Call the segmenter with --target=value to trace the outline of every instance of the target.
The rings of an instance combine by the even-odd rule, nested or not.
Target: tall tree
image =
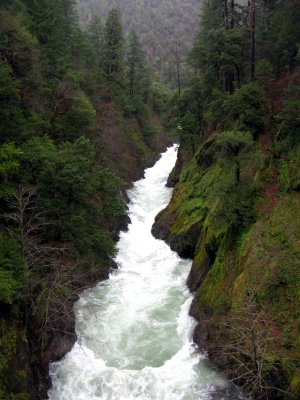
[[[178,94],[181,95],[182,86],[181,77],[181,61],[179,49],[179,44],[177,39],[176,38],[175,49],[175,54],[176,68],[176,72],[177,84]]]
[[[250,68],[251,80],[253,81],[255,80],[256,64],[256,1],[254,0],[249,0],[248,3],[249,14],[248,15],[248,27],[250,34],[251,40],[250,61]]]
[[[122,85],[124,81],[124,47],[125,43],[123,35],[123,31],[120,19],[120,14],[118,9],[115,8],[110,11],[105,27],[105,35],[103,57],[103,65],[106,76],[109,80]]]
[[[44,55],[48,62],[50,73],[56,75],[63,75],[71,64],[72,50],[72,45],[75,31],[77,27],[77,18],[74,0],[58,0],[53,3],[51,0],[24,0],[27,6],[28,12],[31,17],[31,31],[38,39],[43,49]]]
[[[147,93],[149,89],[149,71],[147,63],[145,54],[142,47],[141,43],[136,32],[132,31],[129,36],[129,42],[127,59],[128,67],[128,71],[129,89],[130,97],[132,101],[143,101],[147,100]]]
[[[103,55],[104,39],[104,28],[99,17],[94,15],[89,26],[88,31],[88,36],[93,47],[95,55],[95,59],[97,67],[100,67],[102,60]]]

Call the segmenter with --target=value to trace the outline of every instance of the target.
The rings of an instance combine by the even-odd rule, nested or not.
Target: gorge
[[[129,214],[131,221],[128,232],[122,232],[120,240],[117,245],[118,251],[116,258],[119,269],[112,272],[109,280],[84,293],[76,305],[76,328],[78,340],[71,352],[61,361],[52,365],[50,369],[53,385],[49,395],[49,400],[84,400],[109,399],[113,400],[150,399],[168,399],[181,400],[236,399],[240,398],[220,374],[211,368],[205,355],[198,352],[192,341],[192,337],[195,323],[188,313],[193,298],[186,286],[186,279],[191,266],[191,261],[180,259],[164,242],[155,239],[151,234],[151,227],[158,212],[167,205],[170,199],[171,190],[165,187],[169,173],[174,165],[177,152],[177,145],[168,149],[154,167],[146,170],[145,178],[135,183],[134,188],[129,191]]]

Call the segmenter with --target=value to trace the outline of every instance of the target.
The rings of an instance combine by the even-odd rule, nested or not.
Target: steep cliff
[[[299,398],[300,392],[299,380],[300,366],[299,342],[300,234],[300,222],[299,168],[300,150],[299,146],[279,160],[264,152],[260,143],[253,144],[244,155],[240,154],[240,179],[236,183],[234,159],[224,160],[217,149],[218,134],[212,134],[199,147],[194,157],[186,156],[170,205],[158,215],[153,230],[154,235],[165,240],[181,255],[193,258],[193,265],[187,281],[189,288],[196,294],[189,313],[199,322],[194,334],[194,340],[231,379],[257,398],[289,398],[285,391],[293,398]]]

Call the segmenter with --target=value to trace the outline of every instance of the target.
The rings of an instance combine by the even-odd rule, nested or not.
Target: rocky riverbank
[[[222,184],[228,180],[229,170],[218,159],[211,157],[216,136],[212,135],[204,142],[193,157],[185,151],[184,162],[179,160],[171,179],[175,184],[172,200],[167,208],[158,215],[152,231],[156,237],[167,241],[178,254],[194,259],[187,283],[191,291],[195,294],[190,313],[198,322],[194,335],[194,340],[201,350],[207,351],[211,360],[235,382],[242,386],[245,391],[261,399],[298,398],[300,394],[299,375],[299,323],[297,302],[299,285],[300,198],[295,175],[289,177],[295,188],[284,194],[280,187],[284,180],[282,164],[276,165],[268,154],[260,154],[264,160],[253,168],[247,159],[242,162],[242,180],[249,185],[255,184],[255,190],[248,194],[245,187],[236,195]],[[276,169],[276,191],[270,195],[271,188],[270,175]],[[257,149],[252,152],[252,157],[257,157]],[[242,216],[244,220],[242,227],[239,220]],[[248,168],[252,168],[250,178]]]

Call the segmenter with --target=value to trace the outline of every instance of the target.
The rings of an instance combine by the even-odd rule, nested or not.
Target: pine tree
[[[51,0],[25,0],[27,6],[28,12],[31,17],[31,31],[38,39],[41,45],[49,65],[49,73],[56,75],[63,75],[71,63],[72,51],[72,43],[74,38],[74,34],[77,26],[77,17],[75,9],[75,4],[74,0],[58,0],[53,3]]]
[[[250,34],[251,39],[250,54],[250,69],[251,81],[255,81],[256,63],[256,1],[254,0],[249,0],[248,3],[249,12],[248,19],[248,27]]]
[[[88,36],[91,43],[92,44],[95,55],[95,62],[97,67],[100,67],[102,62],[104,46],[104,28],[99,17],[94,15],[89,26],[88,31]]]
[[[120,85],[123,86],[124,82],[124,47],[125,43],[123,35],[123,31],[120,19],[120,15],[119,10],[115,8],[110,11],[105,27],[105,35],[103,57],[103,66],[104,72],[108,80]]]
[[[145,54],[142,47],[141,43],[136,32],[132,31],[129,37],[129,43],[127,60],[128,66],[128,71],[129,89],[130,97],[132,101],[140,100],[144,101],[147,100],[147,94],[149,90],[150,81],[149,76],[149,69],[146,60]]]

